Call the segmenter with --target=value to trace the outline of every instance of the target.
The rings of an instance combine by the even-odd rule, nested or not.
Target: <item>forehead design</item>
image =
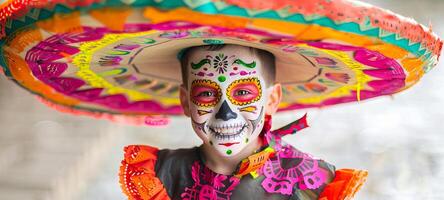
[[[232,55],[241,55],[254,56],[251,47],[249,47],[238,45],[234,45],[226,44],[228,45],[224,45],[217,49],[206,46],[196,47],[193,48],[191,52],[191,56],[196,55],[198,56],[196,57],[203,57],[209,53],[213,53],[218,54],[222,52]]]
[[[224,83],[227,79],[253,75],[257,75],[258,71],[257,67],[259,58],[252,50],[251,48],[237,45],[226,45],[218,50],[207,49],[210,47],[197,47],[191,50],[189,57],[189,65],[190,67],[189,74],[198,78],[210,78],[220,83]]]

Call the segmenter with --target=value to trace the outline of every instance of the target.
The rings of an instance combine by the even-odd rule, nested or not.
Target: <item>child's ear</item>
[[[180,87],[180,99],[181,105],[183,109],[184,113],[187,117],[191,117],[190,116],[189,101],[187,89],[185,88],[183,84]]]
[[[282,87],[280,83],[277,83],[267,90],[270,90],[266,92],[268,92],[268,97],[267,101],[266,110],[265,110],[267,115],[271,115],[275,114],[282,99]]]

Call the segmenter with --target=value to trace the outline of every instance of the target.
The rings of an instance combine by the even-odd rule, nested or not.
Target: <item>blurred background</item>
[[[130,144],[146,144],[166,148],[191,147],[200,143],[186,118],[173,118],[171,123],[166,127],[160,128],[131,126],[60,113],[43,105],[17,85],[0,75],[0,200],[42,200],[51,199],[63,200],[67,199],[92,200],[125,200],[118,183],[118,168],[123,155],[123,146]],[[301,150],[334,164],[339,168],[349,168],[368,169],[370,178],[355,198],[361,200],[410,199],[433,200],[444,199],[444,110],[444,60],[441,63],[412,88],[393,97],[384,97],[359,103],[342,105],[321,110],[317,109],[280,114],[274,117],[273,127],[278,127],[298,118],[307,111],[311,127],[298,134],[284,139]],[[444,0],[366,0],[366,2],[386,8],[406,16],[414,18],[423,24],[433,24],[433,29],[440,37],[444,37]]]

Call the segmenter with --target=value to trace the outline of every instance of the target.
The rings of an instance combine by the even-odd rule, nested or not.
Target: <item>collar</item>
[[[240,178],[245,175],[250,174],[251,174],[253,178],[259,177],[258,176],[257,170],[258,170],[267,162],[270,157],[273,157],[275,152],[273,148],[272,148],[268,146],[263,149],[263,150],[248,157],[242,160],[238,166],[236,171],[235,172],[235,176],[239,178]]]

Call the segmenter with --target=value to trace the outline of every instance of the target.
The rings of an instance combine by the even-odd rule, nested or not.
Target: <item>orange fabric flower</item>
[[[125,154],[124,159],[121,166],[119,175],[121,188],[128,197],[129,200],[170,200],[165,188],[161,182],[157,177],[154,169],[157,159],[157,155],[158,149],[153,147],[138,145],[133,145],[124,148]]]
[[[369,172],[363,170],[347,169],[340,169],[335,172],[335,177],[333,181],[327,185],[319,197],[319,200],[338,200],[351,199],[365,182]]]

